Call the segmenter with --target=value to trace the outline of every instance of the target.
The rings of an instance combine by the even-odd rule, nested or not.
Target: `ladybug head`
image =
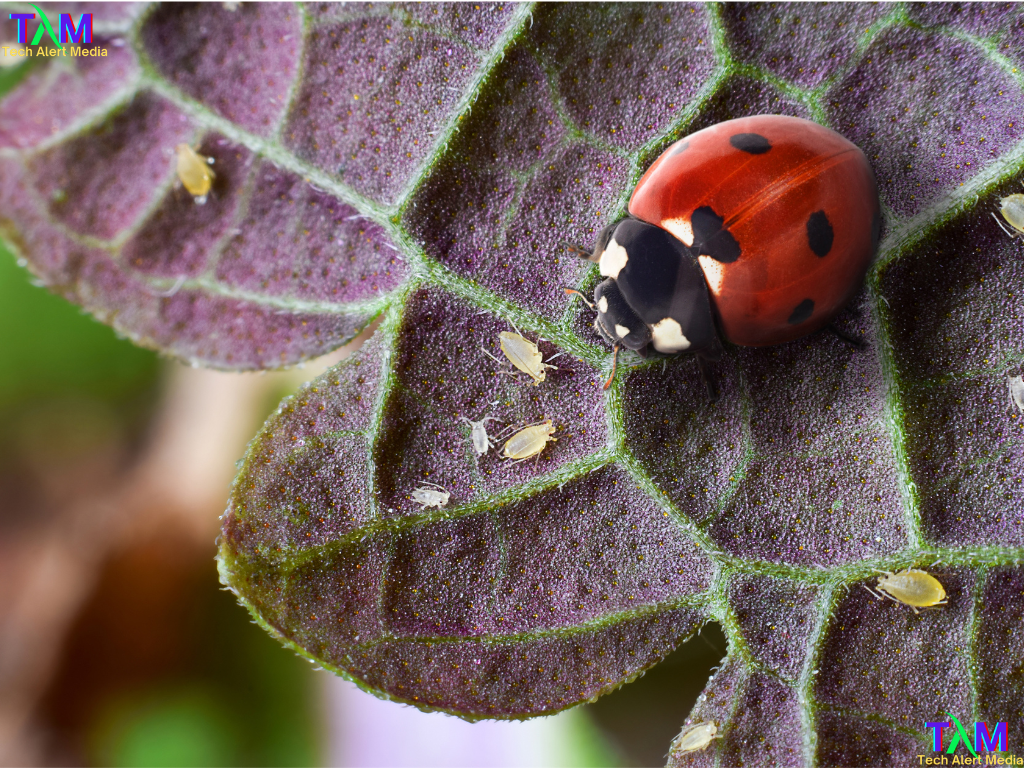
[[[605,341],[614,346],[621,346],[644,355],[652,338],[651,329],[633,310],[623,297],[614,278],[609,277],[596,286],[594,294],[594,303],[597,313],[595,328]]]
[[[629,218],[610,224],[600,235],[591,255],[581,248],[573,248],[574,252],[598,262],[604,280],[595,288],[593,309],[597,312],[594,328],[616,353],[622,348],[633,350],[644,357],[651,346],[657,353],[670,354],[687,351],[710,360],[719,359],[722,351],[716,330],[706,282],[696,254],[668,231],[643,221]],[[568,294],[579,293],[572,289],[565,289]]]

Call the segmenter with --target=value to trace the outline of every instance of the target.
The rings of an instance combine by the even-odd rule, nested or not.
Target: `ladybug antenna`
[[[603,387],[604,390],[609,389],[615,376],[617,365],[617,357],[620,347],[619,343],[613,346],[613,367],[610,375]]]
[[[590,309],[594,311],[594,304],[587,299],[585,295],[581,292],[577,290],[569,288],[563,288],[564,292],[568,295],[575,295],[579,296]]]

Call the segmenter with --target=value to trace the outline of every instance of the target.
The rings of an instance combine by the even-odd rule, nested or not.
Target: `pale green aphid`
[[[210,166],[214,160],[197,153],[193,148],[186,144],[179,144],[176,148],[176,171],[179,180],[188,192],[193,195],[197,204],[205,203],[207,195],[211,189],[216,175]]]
[[[717,726],[712,720],[711,722],[694,724],[687,727],[673,740],[670,751],[676,753],[685,753],[699,751],[705,749],[716,736]]]
[[[450,498],[451,493],[439,485],[425,481],[425,485],[417,488],[412,493],[412,500],[417,503],[423,508],[435,507],[440,508],[446,506]]]
[[[1024,194],[1016,193],[1000,199],[1000,213],[1005,221],[1014,231],[1007,230],[999,219],[993,215],[999,225],[1006,233],[1012,237],[1019,237],[1024,238]]]
[[[552,425],[552,420],[548,419],[538,424],[528,426],[515,434],[506,443],[503,450],[504,458],[519,460],[528,458],[540,454],[548,442],[558,440],[550,436],[557,430]]]
[[[479,421],[474,421],[462,415],[461,419],[469,424],[471,428],[471,437],[474,449],[478,456],[484,455],[494,444],[492,439],[488,434],[485,426],[487,421],[498,421],[497,417],[486,416]]]
[[[918,608],[932,607],[946,603],[946,593],[941,583],[933,576],[922,570],[909,568],[896,573],[886,572],[878,578],[876,589],[883,594],[878,594],[866,587],[875,597],[881,600],[885,596],[895,601],[909,606],[918,614]]]
[[[531,377],[535,386],[544,381],[546,376],[545,369],[556,369],[556,367],[545,363],[537,345],[519,334],[505,331],[499,334],[499,341],[502,352],[516,368]]]

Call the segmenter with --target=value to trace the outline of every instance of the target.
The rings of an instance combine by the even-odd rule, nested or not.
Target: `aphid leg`
[[[706,388],[708,401],[715,402],[719,399],[719,391],[716,377],[713,372],[707,359],[698,353],[697,358],[697,362],[700,374]]]
[[[877,599],[879,600],[883,600],[882,596],[874,591],[866,585],[862,584],[861,586]]]
[[[603,386],[604,391],[605,390],[609,389],[615,376],[617,365],[617,357],[621,346],[617,344],[613,347],[613,366],[609,377]]]
[[[519,428],[515,423],[509,423],[498,433],[494,435],[493,439],[499,441],[503,440],[506,436],[511,434],[514,431]]]
[[[490,353],[483,347],[481,347],[481,351],[486,355],[496,362],[503,366],[504,364],[503,362]]]
[[[849,346],[858,350],[862,350],[867,348],[867,343],[861,338],[852,335],[840,329],[834,323],[830,323],[823,328],[834,335],[840,340]]]
[[[891,595],[884,591],[879,592],[883,597],[888,599],[898,604],[902,604],[902,602]]]
[[[514,371],[510,370],[504,370],[505,363],[497,358],[486,350],[484,347],[481,347],[481,351],[501,366],[503,368],[497,372],[507,375],[515,375]]]
[[[941,606],[947,605],[948,601],[948,597],[944,597],[941,601],[939,601],[932,605],[926,606],[922,606],[921,609],[926,611],[935,609]]]
[[[1012,238],[1015,238],[1019,236],[1018,233],[1013,232],[1007,229],[1004,225],[996,215],[995,213],[989,213],[994,218],[996,222],[999,226],[1006,234]]]
[[[593,310],[595,309],[595,305],[581,292],[577,290],[569,288],[563,288],[563,291],[568,295],[575,295],[579,296],[590,309]]]

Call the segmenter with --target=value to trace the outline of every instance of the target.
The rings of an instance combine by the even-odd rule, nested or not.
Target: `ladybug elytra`
[[[631,195],[627,217],[601,231],[592,253],[573,248],[599,264],[603,281],[594,289],[595,329],[616,352],[623,347],[645,356],[649,346],[660,353],[694,352],[712,400],[717,392],[707,362],[721,359],[721,338],[740,346],[767,346],[794,340],[827,326],[859,289],[878,244],[881,219],[875,178],[861,150],[839,134],[809,121],[788,116],[761,115],[722,122],[674,142],[648,169]]]

